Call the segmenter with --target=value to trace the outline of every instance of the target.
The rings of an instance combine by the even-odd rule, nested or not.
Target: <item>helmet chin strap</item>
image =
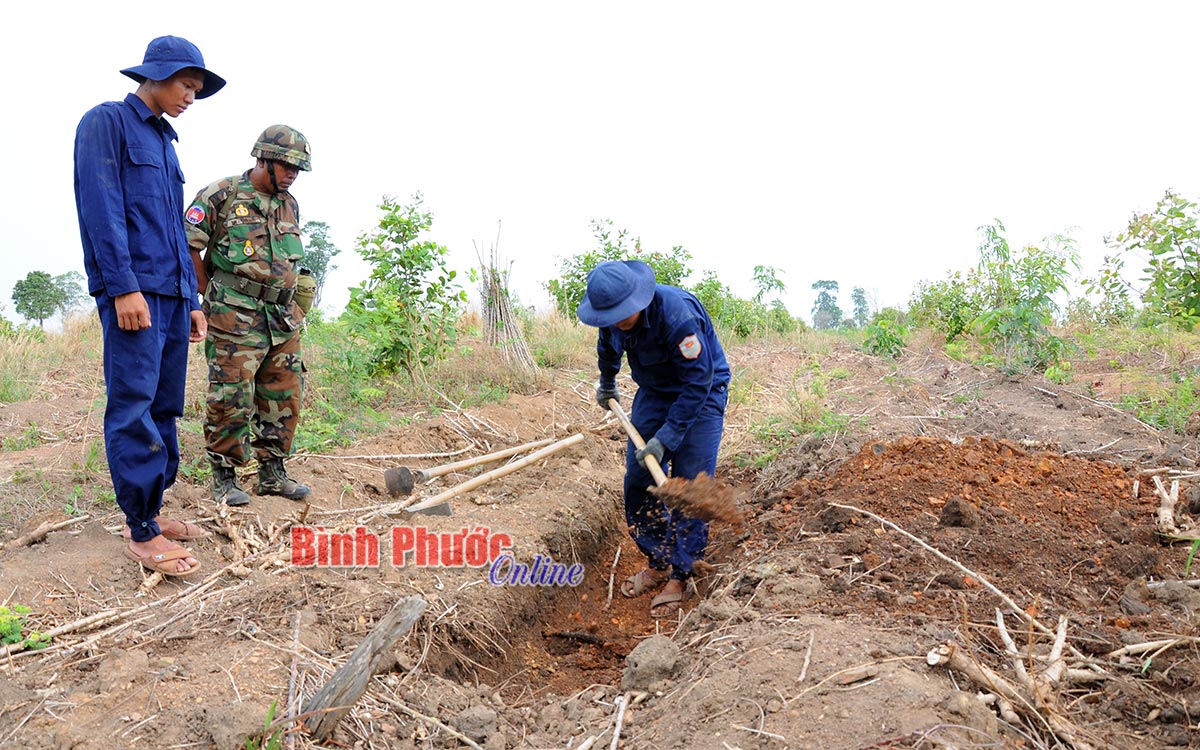
[[[277,194],[279,190],[275,172],[276,161],[267,159],[269,160],[265,160],[269,174],[273,192]]]

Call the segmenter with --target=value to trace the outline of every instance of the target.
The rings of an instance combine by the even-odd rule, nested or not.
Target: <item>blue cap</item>
[[[224,79],[204,67],[204,62],[201,52],[194,44],[180,37],[170,36],[162,36],[151,41],[147,47],[142,65],[124,69],[119,72],[141,83],[147,80],[164,81],[184,68],[197,68],[204,72],[204,81],[202,89],[195,95],[197,99],[207,98],[218,91],[227,83]]]
[[[599,264],[588,274],[585,296],[577,309],[577,315],[580,321],[595,328],[611,326],[647,308],[653,299],[656,288],[656,279],[653,269],[642,261],[628,260],[624,261],[606,261]]]

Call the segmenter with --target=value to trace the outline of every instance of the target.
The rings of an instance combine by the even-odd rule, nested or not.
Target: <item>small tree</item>
[[[831,329],[838,328],[842,322],[843,313],[837,303],[836,297],[839,287],[838,282],[831,280],[821,280],[812,284],[812,289],[818,291],[818,295],[814,303],[812,311],[813,317],[813,327],[817,329]]]
[[[920,281],[910,298],[908,312],[909,317],[913,323],[931,328],[942,333],[948,344],[970,332],[971,324],[983,309],[977,293],[958,270],[948,274],[946,279],[934,282]]]
[[[774,294],[781,294],[786,292],[786,287],[779,277],[780,271],[773,267],[758,265],[753,268],[753,278],[756,289],[755,302],[763,303],[768,296]]]
[[[84,276],[76,271],[71,271],[53,278],[53,284],[62,292],[62,302],[59,308],[64,317],[68,314],[83,307],[90,297],[86,291]]]
[[[1070,237],[1058,235],[1046,238],[1040,246],[1028,245],[1013,254],[1004,235],[1004,225],[998,220],[993,224],[981,228],[984,240],[979,249],[979,261],[974,278],[979,299],[983,300],[982,310],[973,323],[991,358],[1008,373],[1035,370],[1044,371],[1048,366],[1056,364],[1067,352],[1066,343],[1048,330],[1058,309],[1053,296],[1066,291],[1072,268],[1078,268],[1078,257]]]
[[[324,285],[330,271],[336,269],[336,265],[331,260],[341,252],[328,238],[329,228],[325,222],[317,221],[309,221],[303,225],[301,232],[307,239],[301,264],[312,272],[317,284],[316,292],[313,303],[314,308],[319,305]]]
[[[432,227],[432,215],[422,210],[423,197],[418,192],[410,205],[403,205],[386,196],[380,207],[384,214],[377,229],[358,238],[356,250],[372,267],[369,278],[350,290],[350,299],[344,314],[351,334],[361,338],[370,349],[373,366],[377,373],[386,374],[404,370],[415,380],[420,368],[445,358],[456,341],[456,323],[468,296],[455,280],[457,273],[446,266],[447,247],[420,236]]]
[[[1120,273],[1124,261],[1121,255],[1133,255],[1145,264],[1143,279],[1147,285],[1142,297],[1148,311],[1164,316],[1180,327],[1190,331],[1200,320],[1200,206],[1168,190],[1152,212],[1133,216],[1124,232],[1109,241],[1109,245],[1118,251],[1117,255],[1107,259],[1096,287],[1112,296],[1114,309],[1126,312]]]
[[[854,287],[851,294],[853,309],[852,318],[854,323],[860,328],[864,328],[870,321],[870,311],[865,290],[861,287]]]
[[[40,271],[32,271],[14,285],[12,297],[16,312],[30,320],[37,320],[40,327],[44,327],[44,320],[50,317],[65,304],[65,294],[61,288],[54,284],[54,280],[48,273]]]

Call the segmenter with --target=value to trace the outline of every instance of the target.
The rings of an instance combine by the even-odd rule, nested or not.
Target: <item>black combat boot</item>
[[[240,506],[248,504],[250,500],[249,495],[239,486],[234,468],[214,464],[212,469],[213,481],[213,491],[215,500],[219,503],[223,503],[229,506]]]
[[[257,492],[260,496],[266,494],[282,496],[292,500],[305,500],[311,493],[310,488],[290,478],[287,474],[283,464],[283,460],[278,458],[259,460],[258,483]]]

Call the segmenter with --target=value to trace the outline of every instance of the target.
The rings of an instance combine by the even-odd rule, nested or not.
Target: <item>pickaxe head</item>
[[[401,466],[392,468],[385,471],[384,477],[387,491],[392,497],[405,496],[411,494],[416,484],[416,475],[406,467]]]

